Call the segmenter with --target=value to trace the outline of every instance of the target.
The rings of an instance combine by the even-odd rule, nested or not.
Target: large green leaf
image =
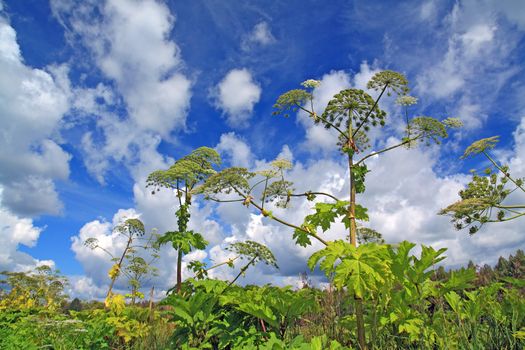
[[[334,284],[339,288],[346,286],[349,292],[359,298],[362,298],[367,291],[376,290],[390,273],[390,267],[391,261],[387,246],[371,243],[361,245],[357,248],[346,242],[340,240],[332,242],[329,242],[327,247],[313,254],[308,261],[308,266],[312,269],[318,264],[323,271],[329,276],[334,273]]]

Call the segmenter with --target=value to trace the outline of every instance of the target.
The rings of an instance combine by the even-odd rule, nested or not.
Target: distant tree
[[[515,255],[510,257],[509,260],[510,260],[513,273],[513,277],[518,278],[525,279],[525,254],[523,250],[520,249],[516,251]]]
[[[499,277],[512,277],[512,273],[510,264],[508,260],[504,257],[500,256],[497,263],[494,268],[496,272]]]
[[[0,280],[0,285],[2,285],[0,296],[0,310],[7,309],[24,309],[43,308],[54,311],[58,310],[66,301],[67,295],[64,294],[64,290],[68,283],[67,279],[59,274],[59,270],[53,270],[50,266],[44,265],[35,268],[33,271],[25,272],[2,272],[0,274],[7,278]]]
[[[82,303],[79,298],[74,298],[69,304],[67,307],[67,311],[81,311],[83,308]]]
[[[443,266],[439,266],[434,272],[432,279],[436,281],[443,281],[447,279],[448,279],[449,275]]]
[[[488,264],[484,264],[483,266],[479,268],[478,273],[477,280],[476,282],[477,286],[486,286],[493,282],[497,280],[496,274],[492,267]]]
[[[178,208],[176,212],[178,228],[176,231],[170,231],[166,232],[157,240],[160,245],[170,243],[177,252],[177,278],[176,287],[177,293],[181,293],[182,279],[182,258],[184,254],[188,254],[192,249],[204,249],[208,243],[201,234],[188,229],[192,199],[196,186],[215,173],[214,166],[220,165],[221,161],[219,154],[213,149],[206,147],[200,147],[192,152],[188,155],[178,160],[167,170],[158,170],[153,172],[148,176],[147,185],[154,188],[152,192],[153,194],[161,188],[167,188],[174,191],[178,199]]]
[[[468,228],[471,235],[476,233],[484,224],[492,222],[502,222],[516,219],[525,215],[525,204],[506,204],[508,196],[515,191],[522,191],[525,195],[524,178],[516,178],[511,174],[508,166],[499,164],[490,153],[499,140],[498,135],[476,141],[467,148],[462,158],[473,156],[480,154],[484,156],[491,164],[481,175],[474,170],[472,179],[464,190],[459,191],[460,200],[441,210],[439,214],[451,216],[456,229]]]

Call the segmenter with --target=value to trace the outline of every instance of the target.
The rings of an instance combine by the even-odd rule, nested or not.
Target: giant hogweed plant
[[[194,249],[205,249],[208,243],[201,234],[189,229],[188,225],[191,216],[190,209],[192,202],[192,197],[198,184],[199,184],[215,173],[214,166],[220,165],[221,161],[219,154],[213,149],[206,147],[200,147],[189,154],[179,159],[168,170],[157,170],[151,173],[147,179],[147,186],[153,187],[153,194],[163,188],[174,191],[178,201],[178,207],[176,213],[178,230],[165,232],[158,240],[159,245],[171,243],[172,247],[177,251],[177,274],[176,291],[180,294],[182,283],[182,261],[183,255],[187,254]]]
[[[116,255],[99,243],[98,239],[93,237],[89,238],[84,241],[84,245],[93,250],[100,250],[107,254],[114,263],[110,269],[108,275],[110,282],[106,296],[106,305],[108,306],[114,296],[113,291],[114,286],[118,278],[122,275],[126,277],[131,288],[130,298],[134,304],[137,297],[143,299],[143,294],[139,291],[144,277],[151,274],[156,275],[156,269],[153,265],[154,261],[158,259],[158,246],[155,242],[158,235],[153,231],[147,238],[145,227],[141,220],[134,218],[127,219],[115,226],[114,231],[124,238],[126,243],[120,255]]]
[[[451,118],[440,121],[434,118],[425,116],[408,117],[408,107],[416,102],[415,98],[408,96],[408,81],[402,74],[391,71],[383,71],[373,75],[366,88],[379,92],[376,99],[361,89],[345,89],[334,95],[323,112],[318,115],[314,105],[313,91],[321,82],[309,79],[301,84],[303,88],[289,91],[281,95],[274,106],[274,114],[287,116],[293,112],[301,111],[309,116],[312,121],[334,131],[334,140],[348,165],[349,194],[347,198],[341,200],[330,193],[310,191],[296,194],[292,183],[285,178],[286,172],[292,165],[287,161],[279,159],[271,163],[269,169],[257,172],[238,167],[227,168],[211,176],[196,191],[205,194],[208,199],[220,202],[239,202],[248,207],[252,207],[266,217],[293,229],[293,237],[298,245],[309,246],[314,239],[322,243],[326,248],[314,254],[310,262],[312,269],[320,260],[322,269],[335,280],[339,287],[347,287],[355,299],[356,332],[360,349],[367,349],[363,304],[367,291],[376,289],[382,284],[389,267],[383,259],[387,250],[385,246],[374,244],[357,245],[358,221],[368,221],[367,209],[357,203],[357,195],[366,192],[365,180],[368,170],[366,162],[371,158],[404,146],[408,148],[421,144],[439,143],[448,136],[448,129],[461,126],[459,119]],[[370,146],[368,135],[370,129],[385,126],[387,113],[380,109],[379,104],[382,96],[398,94],[398,103],[405,107],[406,134],[398,143],[379,150],[366,153]],[[304,197],[308,200],[323,199],[314,203],[315,212],[305,217],[303,223],[292,223],[274,214],[265,207],[265,203],[272,201],[278,206],[287,207],[293,198]],[[325,240],[322,236],[338,218],[348,230],[349,242],[338,241],[332,242]]]
[[[525,193],[524,178],[518,178],[512,175],[508,165],[500,164],[490,152],[495,146],[499,140],[498,135],[476,141],[466,149],[462,158],[472,157],[480,154],[489,162],[489,166],[481,173],[473,171],[472,178],[467,187],[459,192],[460,200],[441,210],[439,214],[451,216],[454,226],[459,230],[467,227],[471,235],[476,234],[484,224],[494,222],[503,222],[513,220],[525,216],[525,203],[512,203],[507,197],[515,191]]]

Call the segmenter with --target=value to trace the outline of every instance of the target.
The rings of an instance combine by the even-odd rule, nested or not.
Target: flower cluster
[[[302,86],[306,88],[316,88],[320,86],[321,82],[322,81],[311,79],[309,79],[301,83]]]
[[[418,99],[415,97],[408,95],[404,95],[399,97],[396,99],[396,104],[403,106],[409,106],[417,104]]]

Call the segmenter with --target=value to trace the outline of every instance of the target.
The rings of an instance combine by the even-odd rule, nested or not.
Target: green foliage
[[[348,201],[338,201],[334,203],[325,203],[319,202],[314,205],[315,213],[306,216],[300,230],[299,228],[294,231],[293,237],[299,245],[304,246],[311,245],[310,235],[320,229],[325,233],[337,219],[341,217],[341,221],[348,229],[350,222],[348,215]],[[368,221],[367,209],[357,204],[356,206],[355,215],[357,220]]]
[[[108,309],[91,308],[87,302],[81,312],[71,310],[63,315],[59,309],[50,309],[44,304],[33,303],[34,308],[21,310],[14,307],[0,310],[0,348],[9,350],[49,348],[58,349],[261,349],[345,349],[358,348],[355,338],[355,317],[348,314],[349,298],[357,297],[360,290],[364,299],[364,314],[369,349],[521,349],[524,345],[525,304],[523,296],[523,285],[525,253],[518,251],[507,259],[501,258],[495,268],[495,281],[502,276],[502,282],[490,281],[487,285],[475,288],[481,273],[470,267],[446,272],[440,280],[434,280],[436,263],[442,261],[444,251],[423,246],[419,255],[412,255],[415,243],[402,242],[394,246],[371,244],[364,244],[356,248],[342,241],[336,241],[310,259],[311,267],[319,264],[328,271],[334,283],[341,283],[346,288],[335,291],[331,288],[323,291],[309,288],[298,290],[268,286],[230,286],[224,281],[204,279],[185,281],[182,294],[170,294],[162,303],[162,312],[126,305],[123,296],[113,295]],[[331,327],[330,332],[319,326],[324,323]],[[20,276],[11,275],[10,283],[17,283],[12,279]]]
[[[173,340],[179,347],[188,349],[197,348],[203,349],[212,348],[211,343],[211,339],[218,334],[219,328],[214,326],[219,322],[220,314],[214,312],[219,299],[217,295],[198,290],[187,299],[177,294],[171,294],[166,301],[169,305],[173,306],[173,310],[171,314],[172,318],[178,325],[173,334]]]
[[[335,286],[339,288],[346,287],[349,293],[360,299],[364,297],[365,293],[376,290],[388,275],[391,262],[386,245],[380,245],[373,243],[364,244],[356,247],[347,242],[338,240],[329,243],[327,247],[313,254],[308,261],[308,265],[312,271],[319,262],[320,269],[328,276],[333,275],[333,279]]]
[[[0,286],[2,286],[0,297],[0,311],[9,309],[18,310],[31,310],[41,308],[51,311],[57,310],[64,304],[66,297],[64,293],[64,289],[67,285],[67,280],[57,271],[46,265],[42,265],[29,272],[2,272],[0,274],[7,278],[0,280]],[[10,288],[6,292],[2,289],[6,287]]]
[[[161,237],[160,237],[158,242],[162,245],[162,244],[171,243],[174,249],[181,250],[184,254],[188,254],[190,252],[194,249],[205,249],[208,243],[202,236],[201,234],[190,231],[186,231],[182,232],[178,231],[168,231]]]
[[[365,185],[365,177],[368,172],[370,172],[367,167],[365,163],[360,165],[356,165],[352,166],[351,170],[353,177],[353,178],[355,185],[356,193],[364,193],[366,188]]]
[[[188,263],[188,269],[192,270],[195,274],[195,278],[199,279],[203,279],[207,277],[208,277],[208,272],[206,268],[207,264],[197,260],[195,260]]]

